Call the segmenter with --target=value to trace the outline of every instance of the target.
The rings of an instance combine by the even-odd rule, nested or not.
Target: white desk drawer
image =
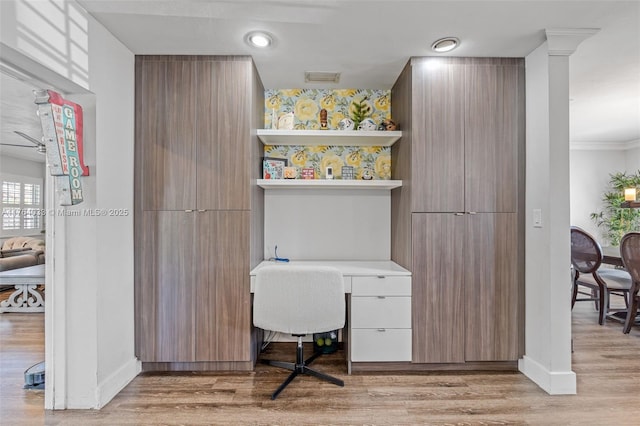
[[[356,362],[379,362],[402,361],[411,361],[412,355],[412,336],[411,329],[351,329],[351,361]]]
[[[385,296],[373,297],[369,296],[365,297],[354,297],[352,294],[351,305],[351,328],[411,328],[411,297],[389,297]]]
[[[354,276],[352,279],[352,295],[357,296],[411,296],[411,276]]]

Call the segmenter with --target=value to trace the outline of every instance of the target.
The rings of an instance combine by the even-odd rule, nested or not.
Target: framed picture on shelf
[[[263,157],[263,179],[284,179],[284,168],[288,166],[288,160],[285,158]]]

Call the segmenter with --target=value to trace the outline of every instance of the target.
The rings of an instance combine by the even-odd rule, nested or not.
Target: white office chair
[[[262,361],[267,364],[287,369],[293,371],[272,395],[271,399],[275,399],[284,388],[299,374],[308,374],[344,387],[344,381],[317,371],[307,366],[321,353],[316,353],[306,360],[303,359],[303,346],[302,337],[307,334],[325,332],[342,328],[345,323],[345,293],[342,275],[338,269],[329,267],[278,264],[264,267],[257,271],[254,293],[253,312],[253,323],[258,328],[291,334],[298,337],[296,363],[267,360]]]

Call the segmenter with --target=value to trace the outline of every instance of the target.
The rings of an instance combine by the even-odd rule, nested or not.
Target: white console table
[[[37,290],[38,285],[44,285],[45,281],[45,264],[40,264],[33,266],[9,270],[0,272],[0,285],[13,285],[16,289],[8,298],[0,303],[0,313],[7,312],[44,312],[44,295]]]
[[[330,266],[335,267],[342,272],[345,285],[345,292],[350,296],[349,303],[347,327],[347,352],[348,372],[351,373],[353,363],[410,362],[412,358],[411,305],[411,273],[399,265],[391,261],[302,261],[282,262],[264,261],[251,271],[251,290],[253,294],[256,271],[266,265],[286,265],[290,264],[301,265]]]

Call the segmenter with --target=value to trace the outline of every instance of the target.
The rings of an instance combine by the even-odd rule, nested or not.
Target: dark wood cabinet
[[[524,161],[524,65],[521,59],[486,58],[413,58],[405,68],[392,91],[394,118],[405,124],[402,140],[392,148],[392,159],[404,186],[392,192],[392,259],[413,272],[413,363],[455,363],[517,360],[523,350],[522,302],[523,298],[523,191],[518,190],[523,183]]]
[[[195,64],[191,61],[178,61],[165,57],[143,60],[139,56],[136,65],[136,142],[139,154],[136,159],[136,167],[141,173],[141,185],[137,188],[136,197],[140,197],[140,207],[145,210],[182,210],[195,208],[195,199],[196,169],[193,163],[196,154],[195,145],[196,96],[197,90]]]
[[[263,213],[262,191],[255,184],[260,172],[254,165],[258,163],[263,148],[252,130],[263,125],[264,90],[250,57],[192,56],[137,56],[136,61],[136,138],[135,261],[136,350],[145,370],[194,370],[251,369],[255,360],[255,343],[252,338],[251,311],[248,273],[262,257]]]

